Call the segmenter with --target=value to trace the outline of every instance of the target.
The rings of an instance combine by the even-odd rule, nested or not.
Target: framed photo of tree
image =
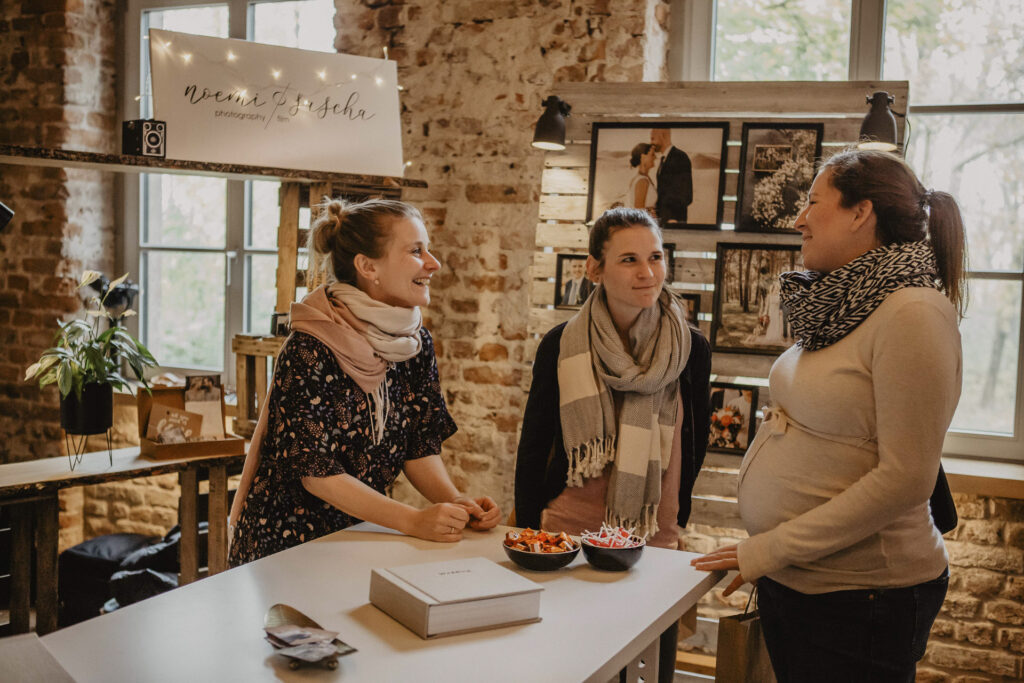
[[[805,203],[821,154],[821,144],[824,127],[822,123],[743,123],[737,196],[737,216],[735,227],[736,231],[794,233],[795,220]]]
[[[708,450],[743,456],[754,437],[756,426],[756,411],[759,389],[756,385],[735,384],[720,382],[712,382],[710,392],[711,415]]]
[[[723,199],[729,122],[675,122],[639,121],[635,122],[597,122],[593,123],[587,213],[587,222],[595,220],[608,209],[619,207],[641,208],[652,214],[663,228],[720,229],[724,210]]]
[[[791,328],[781,305],[779,274],[803,268],[800,245],[729,243],[718,243],[717,248],[712,333],[712,350],[717,351],[777,355],[794,343]]]

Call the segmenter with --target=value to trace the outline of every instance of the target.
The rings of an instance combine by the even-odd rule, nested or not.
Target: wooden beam
[[[5,144],[0,144],[0,163],[16,165],[73,168],[103,171],[138,173],[155,172],[165,174],[209,176],[239,180],[266,180],[291,181],[304,183],[319,182],[337,182],[352,189],[367,192],[378,192],[393,188],[415,187],[424,189],[428,185],[422,180],[384,176],[326,172],[235,164],[228,164],[127,155],[118,155],[72,150],[29,147]]]

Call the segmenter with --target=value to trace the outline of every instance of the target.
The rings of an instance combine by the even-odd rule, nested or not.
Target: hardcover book
[[[370,602],[424,639],[492,628],[540,621],[539,611],[541,586],[485,558],[476,557],[449,561],[426,563],[371,570]]]

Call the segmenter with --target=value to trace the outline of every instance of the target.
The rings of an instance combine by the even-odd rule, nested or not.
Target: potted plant
[[[127,273],[112,282],[96,271],[85,271],[77,290],[90,285],[100,293],[88,299],[85,319],[77,319],[65,322],[59,321],[54,346],[44,351],[39,360],[26,370],[25,381],[38,380],[40,388],[56,382],[60,393],[61,426],[67,434],[83,435],[104,433],[113,425],[113,389],[131,388],[131,383],[122,373],[123,362],[148,391],[149,386],[144,376],[144,368],[156,366],[156,361],[148,349],[121,325],[122,319],[134,314],[128,306],[138,287],[127,280]],[[101,330],[100,318],[107,318],[106,330]]]

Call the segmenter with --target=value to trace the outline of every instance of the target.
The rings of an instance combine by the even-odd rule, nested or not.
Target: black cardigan
[[[539,345],[533,368],[533,379],[524,415],[515,471],[515,522],[517,526],[539,529],[542,510],[565,489],[568,471],[568,458],[564,448],[560,421],[557,364],[564,323],[549,331]],[[707,340],[691,326],[691,348],[688,360],[680,378],[680,391],[684,416],[681,432],[682,469],[680,479],[678,525],[685,528],[691,511],[691,493],[705,456],[710,423],[709,384],[711,353]]]

